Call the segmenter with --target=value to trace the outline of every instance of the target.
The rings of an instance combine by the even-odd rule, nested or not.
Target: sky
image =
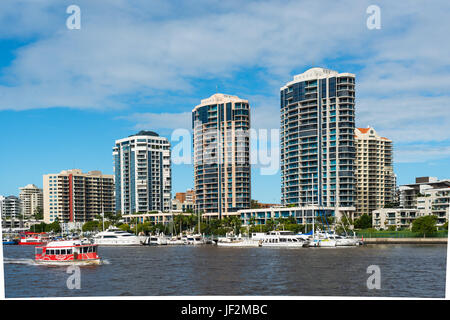
[[[171,139],[173,130],[191,127],[191,110],[202,100],[218,92],[238,96],[250,102],[252,129],[280,129],[279,88],[313,66],[356,74],[356,127],[371,127],[394,142],[394,168],[399,184],[412,183],[417,176],[450,177],[450,44],[448,40],[450,3],[446,0],[429,2],[411,1],[268,1],[200,0],[196,1],[64,0],[2,0],[0,4],[0,136],[3,144],[0,153],[0,195],[18,195],[20,187],[33,183],[42,188],[42,175],[67,169],[100,170],[106,174],[113,174],[112,148],[115,141],[143,130],[153,130]],[[267,203],[280,203],[280,171],[268,175],[261,172],[261,165],[252,166],[252,198]],[[172,165],[173,194],[193,187],[193,167],[188,164]],[[73,3],[80,8],[80,29],[68,29],[66,23],[71,14],[65,11]],[[372,13],[366,10],[372,3],[380,7],[380,29],[368,29],[367,22]]]

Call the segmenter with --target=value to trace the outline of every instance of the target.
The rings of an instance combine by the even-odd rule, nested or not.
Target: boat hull
[[[4,240],[3,245],[17,245],[17,242],[13,241],[5,241]]]
[[[336,247],[336,241],[332,240],[326,240],[324,241],[320,241],[319,243],[319,247]]]
[[[46,243],[42,242],[20,242],[17,244],[22,245],[33,245],[31,246],[43,245]]]
[[[127,242],[112,242],[94,241],[94,245],[95,244],[99,246],[139,246],[143,244],[139,241]]]
[[[221,241],[217,242],[217,246],[224,247],[260,247],[261,245],[262,244],[258,241],[245,241],[227,242],[219,242]]]
[[[284,244],[278,243],[265,243],[263,242],[261,246],[264,247],[268,247],[285,248],[302,248],[306,246],[308,244],[304,243],[282,243]]]
[[[100,265],[101,263],[101,259],[99,258],[100,259],[95,259],[75,260],[64,260],[60,261],[54,260],[43,260],[39,259],[34,261],[36,264],[47,265]]]
[[[355,246],[359,245],[359,240],[351,239],[339,239],[337,240],[336,241],[336,246]]]

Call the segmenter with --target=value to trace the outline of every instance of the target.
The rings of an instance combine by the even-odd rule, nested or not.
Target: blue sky
[[[450,178],[450,105],[449,100],[450,76],[448,31],[450,27],[447,17],[450,7],[448,1],[418,2],[376,1],[381,9],[381,30],[369,30],[366,25],[368,7],[373,1],[217,1],[213,0],[185,1],[127,1],[123,0],[99,1],[57,1],[5,0],[0,3],[0,133],[3,141],[0,156],[0,195],[18,194],[18,188],[32,182],[42,188],[42,175],[72,168],[113,173],[112,152],[114,141],[143,129],[156,131],[169,138],[175,128],[189,128],[191,111],[196,104],[218,91],[248,99],[252,109],[252,126],[256,128],[279,129],[279,89],[296,74],[317,66],[356,74],[357,84],[357,127],[373,126],[378,133],[393,140],[395,148],[394,162],[399,184],[411,183],[417,175]],[[262,175],[256,166],[252,172],[252,197],[262,202],[280,202],[280,174]],[[188,165],[173,165],[173,193],[193,187],[192,167]],[[66,29],[66,7],[75,3],[81,8],[81,30]]]

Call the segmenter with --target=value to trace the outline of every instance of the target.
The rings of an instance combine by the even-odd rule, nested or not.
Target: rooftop
[[[136,134],[128,136],[130,137],[137,136],[154,136],[159,137],[159,133],[158,135],[157,133],[153,131],[148,131],[142,130]]]

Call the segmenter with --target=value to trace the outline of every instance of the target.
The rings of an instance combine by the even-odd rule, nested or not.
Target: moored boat
[[[130,246],[141,245],[141,239],[137,236],[128,232],[121,230],[117,228],[109,228],[108,230],[101,232],[97,234],[93,237],[94,244],[102,246]]]
[[[21,245],[41,245],[46,243],[50,241],[50,238],[48,234],[44,232],[40,233],[26,232],[22,234],[21,233],[20,238],[18,244]]]
[[[189,234],[182,240],[185,241],[185,244],[192,245],[196,245],[205,244],[205,241],[202,235],[200,234]]]
[[[35,246],[35,262],[39,264],[57,265],[76,264],[100,264],[101,260],[97,252],[97,245],[93,244],[86,244],[79,240],[65,240],[61,241],[52,241],[43,246]]]
[[[228,235],[225,237],[219,237],[216,242],[217,246],[226,247],[257,247],[261,246],[261,240],[257,240],[249,238],[243,237],[239,234],[239,236],[230,235],[226,234]]]
[[[142,243],[145,245],[167,245],[168,243],[167,239],[164,234],[161,234],[157,235],[151,235],[145,239],[146,240]]]
[[[2,241],[3,245],[17,245],[18,243],[18,241],[14,239],[6,238],[5,237]]]
[[[261,247],[297,247],[299,248],[308,246],[309,241],[298,235],[293,232],[289,231],[273,231],[266,233],[252,233],[252,239],[257,241],[261,241]]]

